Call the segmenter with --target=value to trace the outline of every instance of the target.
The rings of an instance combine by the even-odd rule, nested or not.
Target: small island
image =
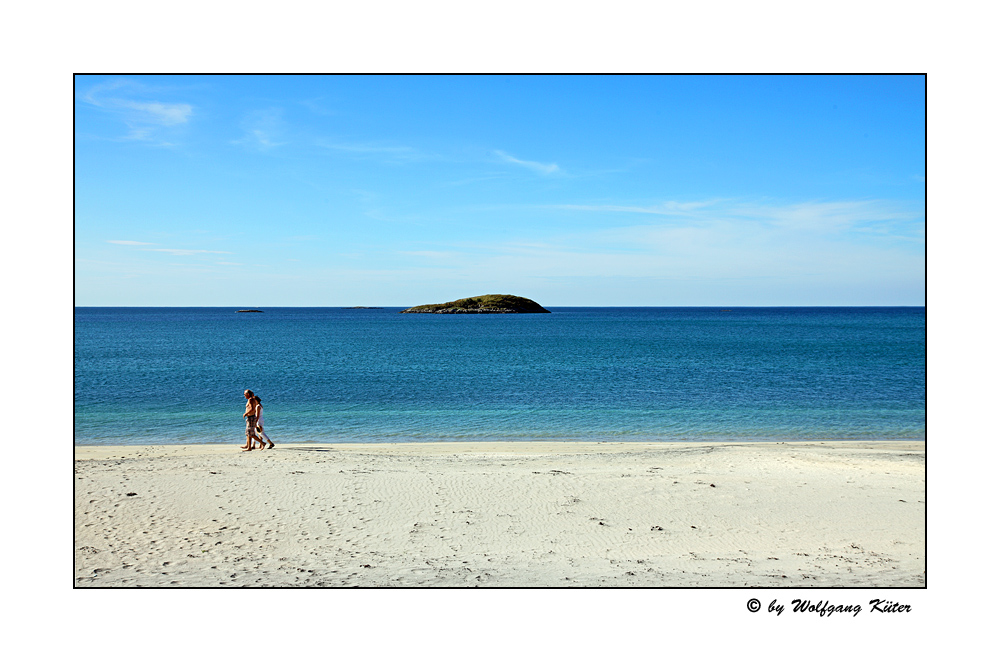
[[[235,312],[240,313],[260,313],[264,312],[262,310],[254,309],[241,309],[243,310],[238,310]]]
[[[420,305],[401,311],[401,313],[463,314],[508,314],[547,313],[551,312],[532,300],[526,298],[510,295],[482,295],[439,304]]]

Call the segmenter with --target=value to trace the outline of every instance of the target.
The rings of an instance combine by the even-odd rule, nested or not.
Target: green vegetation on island
[[[401,313],[465,314],[505,314],[528,313],[551,313],[534,301],[526,298],[510,295],[482,295],[439,304],[420,305],[401,311]]]

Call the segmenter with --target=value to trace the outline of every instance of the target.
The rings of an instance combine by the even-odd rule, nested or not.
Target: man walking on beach
[[[253,392],[248,389],[244,391],[244,396],[247,401],[244,416],[246,420],[246,445],[240,448],[247,451],[253,450],[253,440],[259,440],[256,434],[257,417],[256,414],[256,405]]]

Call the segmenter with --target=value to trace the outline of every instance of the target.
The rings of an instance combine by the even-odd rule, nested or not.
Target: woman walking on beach
[[[253,440],[259,440],[256,434],[257,419],[255,397],[252,391],[248,389],[244,391],[244,396],[247,401],[244,416],[246,420],[246,443],[241,449],[247,451],[253,450]]]
[[[262,416],[262,404],[259,396],[252,396],[255,403],[256,429],[259,434],[260,444],[261,449],[265,449],[264,440],[266,440],[268,444],[267,449],[274,448],[274,444],[263,429]]]

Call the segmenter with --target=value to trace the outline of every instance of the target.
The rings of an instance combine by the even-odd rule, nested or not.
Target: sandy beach
[[[925,585],[925,446],[923,442],[868,442],[706,443],[574,443],[281,444],[271,451],[240,452],[237,445],[144,446],[78,446],[75,450],[75,586],[149,586],[634,587],[849,587],[916,587]]]

